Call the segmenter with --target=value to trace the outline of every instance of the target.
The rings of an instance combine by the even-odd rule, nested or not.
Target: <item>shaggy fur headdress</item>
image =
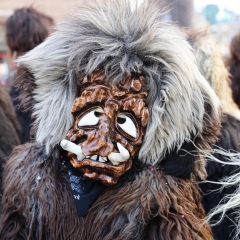
[[[237,105],[234,102],[232,98],[232,91],[230,87],[230,76],[225,66],[222,58],[214,42],[207,31],[196,32],[192,31],[189,35],[190,37],[190,41],[194,49],[196,60],[197,58],[197,64],[200,71],[215,91],[221,103],[223,113],[230,115],[234,117],[240,121],[240,112]]]
[[[47,154],[65,137],[74,120],[70,113],[74,99],[76,98],[80,88],[82,79],[98,68],[104,68],[107,79],[111,84],[116,84],[132,73],[140,73],[144,75],[147,81],[148,95],[148,104],[150,111],[150,117],[143,143],[138,156],[142,162],[153,165],[161,161],[165,155],[175,149],[180,149],[183,143],[191,140],[197,136],[211,137],[214,128],[219,116],[219,102],[214,92],[198,70],[190,47],[186,40],[184,35],[178,28],[167,22],[162,20],[163,15],[161,6],[156,1],[150,0],[145,1],[138,7],[132,8],[131,1],[123,0],[92,0],[83,3],[77,13],[56,27],[56,31],[43,43],[18,60],[19,85],[25,90],[25,101],[34,99],[34,110],[36,137],[36,141],[45,146]]]

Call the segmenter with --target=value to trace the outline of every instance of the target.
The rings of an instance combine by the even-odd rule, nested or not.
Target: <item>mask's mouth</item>
[[[120,153],[114,152],[110,153],[109,155],[104,157],[104,156],[97,155],[85,156],[82,152],[82,147],[70,141],[63,139],[60,144],[63,149],[67,151],[76,155],[78,163],[84,160],[91,160],[97,162],[104,163],[104,164],[116,166],[123,162],[126,162],[130,157],[129,151],[119,143],[117,141],[117,145],[119,152]]]
[[[117,147],[119,152],[112,152],[107,156],[93,155],[89,156],[85,156],[82,152],[82,147],[74,143],[64,139],[60,144],[63,149],[67,151],[72,165],[84,173],[84,177],[96,180],[102,181],[105,185],[109,185],[116,184],[120,176],[131,168],[132,162],[129,151],[119,143],[117,143]]]

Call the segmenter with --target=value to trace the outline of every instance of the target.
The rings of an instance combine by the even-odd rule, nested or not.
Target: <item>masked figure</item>
[[[30,77],[29,85],[22,85],[26,95],[25,99],[34,102],[34,109],[36,141],[16,148],[4,170],[4,190],[3,194],[0,233],[1,239],[154,239],[213,239],[209,225],[204,221],[205,215],[201,202],[197,181],[206,177],[204,154],[211,150],[210,144],[214,142],[219,129],[219,102],[214,92],[198,70],[190,47],[181,31],[173,25],[162,20],[163,14],[157,1],[146,0],[140,5],[131,5],[132,1],[122,0],[92,0],[84,3],[76,14],[57,26],[56,31],[43,43],[29,52],[18,60],[18,82]]]
[[[6,34],[6,42],[10,52],[11,60],[14,61],[18,57],[29,51],[44,41],[44,40],[50,33],[50,29],[54,23],[52,18],[42,13],[31,7],[23,7],[25,8],[16,9],[12,15],[6,20],[5,28]],[[22,91],[18,89],[18,82],[16,81],[15,66],[10,72],[9,76],[6,83],[8,89],[9,87],[9,93],[15,109],[17,119],[21,127],[21,131],[19,134],[19,139],[21,144],[23,144],[30,141],[34,138],[34,134],[30,133],[30,129],[33,122],[32,118],[32,114],[31,107],[33,107],[28,105],[29,109],[24,109],[24,104],[19,108]],[[26,77],[26,81],[29,81],[30,79]]]
[[[198,65],[201,72],[213,88],[220,100],[222,107],[223,114],[221,121],[222,126],[219,138],[213,148],[220,148],[229,151],[240,151],[240,111],[232,98],[232,92],[229,86],[230,81],[228,72],[221,57],[219,52],[209,34],[206,32],[192,32],[190,35],[190,40],[193,46]],[[207,213],[219,204],[223,197],[228,194],[232,193],[236,190],[235,186],[223,189],[219,192],[219,184],[209,183],[201,183],[200,187],[203,193],[203,204]],[[221,179],[239,171],[237,166],[231,165],[227,165],[214,161],[208,161],[207,165],[208,181],[216,182],[221,181]],[[227,212],[228,217],[224,218],[222,222],[216,226],[213,226],[214,239],[229,239],[233,236],[234,230],[234,224],[236,216],[233,209]],[[225,162],[227,161],[226,156],[218,153],[213,155],[218,159]],[[211,222],[215,223],[219,220],[219,216],[215,216]]]

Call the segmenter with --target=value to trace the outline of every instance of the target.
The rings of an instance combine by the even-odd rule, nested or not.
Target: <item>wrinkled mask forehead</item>
[[[68,156],[72,165],[84,173],[84,177],[101,181],[107,185],[115,184],[118,180],[118,178],[131,168],[133,158],[136,154],[141,146],[149,116],[149,111],[145,103],[148,93],[144,91],[145,85],[145,78],[141,76],[132,75],[125,78],[118,84],[114,86],[107,82],[102,70],[98,70],[83,79],[79,95],[75,100],[73,104],[72,111],[75,120],[72,128],[68,131],[66,139],[61,142],[61,146],[68,151]]]

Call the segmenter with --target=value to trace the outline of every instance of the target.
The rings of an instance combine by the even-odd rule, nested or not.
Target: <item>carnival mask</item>
[[[66,139],[61,141],[62,148],[68,151],[68,156],[72,165],[84,173],[84,177],[101,181],[107,185],[115,184],[120,176],[130,169],[132,165],[132,159],[141,146],[143,137],[149,116],[149,112],[145,105],[145,100],[148,93],[144,91],[145,81],[144,76],[129,76],[121,83],[116,86],[111,86],[106,81],[102,70],[98,70],[83,80],[81,84],[83,90],[78,98],[76,98],[73,104],[72,111],[75,117],[75,121],[73,127],[68,131]]]

